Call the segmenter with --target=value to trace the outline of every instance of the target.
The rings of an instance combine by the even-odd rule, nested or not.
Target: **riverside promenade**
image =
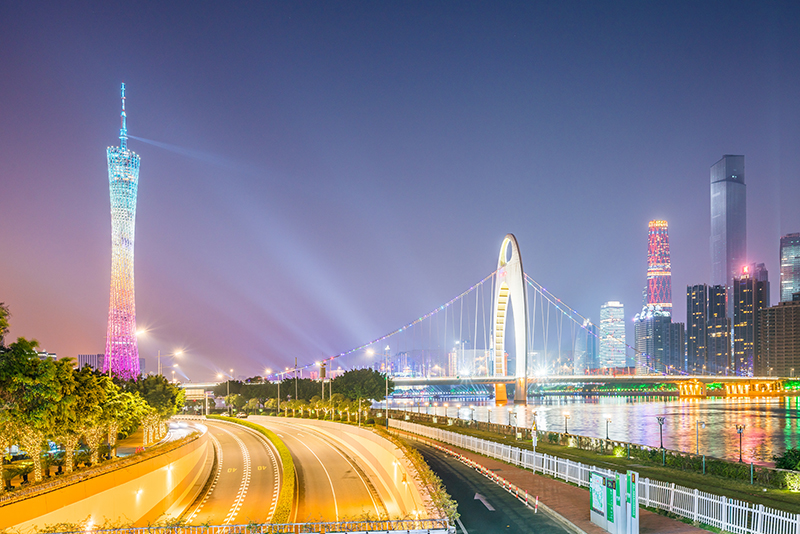
[[[530,471],[451,445],[437,444],[489,470],[525,491],[533,498],[538,497],[540,502],[574,526],[576,531],[588,534],[602,534],[607,532],[590,521],[590,512],[589,491],[543,475],[534,474]],[[709,532],[702,529],[640,508],[640,534],[656,533],[663,534],[696,534]],[[438,443],[407,432],[394,429],[397,434],[404,437],[428,443]]]

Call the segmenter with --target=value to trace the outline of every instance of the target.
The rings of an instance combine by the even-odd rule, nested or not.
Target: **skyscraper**
[[[670,253],[667,221],[659,220],[653,220],[649,222],[648,241],[646,305],[653,305],[660,306],[663,311],[670,312],[672,307]]]
[[[742,274],[734,278],[733,285],[733,356],[735,372],[739,376],[752,376],[754,367],[755,348],[758,343],[757,337],[758,333],[757,328],[758,315],[760,311],[770,306],[768,274],[764,264],[753,265],[742,268]]]
[[[782,237],[780,241],[780,302],[791,302],[793,299],[793,294],[800,291],[800,233],[792,233]]]
[[[776,306],[765,309],[759,313],[758,328],[758,338],[755,372],[756,376],[771,376],[796,377],[800,371],[800,293],[795,293],[792,300],[781,302]]]
[[[705,283],[687,287],[686,326],[686,346],[688,366],[688,371],[692,374],[702,374],[707,366],[707,348],[708,344],[707,337],[708,300],[707,295],[708,287]]]
[[[610,301],[601,306],[600,317],[599,364],[601,368],[618,368],[626,366],[625,336],[625,329],[624,308],[623,304],[617,301]]]
[[[711,167],[710,177],[711,181],[711,233],[710,248],[712,264],[712,284],[726,286],[732,288],[734,276],[738,275],[741,269],[745,265],[747,252],[746,241],[746,195],[744,155],[726,155]],[[729,301],[731,295],[728,289]],[[730,306],[727,313],[731,313]]]
[[[714,374],[727,375],[731,373],[731,321],[727,311],[727,287],[723,285],[708,286],[707,344],[707,360],[706,367],[702,370],[703,374]]]
[[[583,329],[579,331],[575,341],[575,350],[574,373],[577,375],[584,374],[589,370],[598,368],[598,343],[599,331],[597,325],[593,324],[590,319],[584,319],[583,325]]]
[[[112,265],[109,314],[106,349],[103,367],[103,372],[109,372],[124,379],[131,379],[137,377],[140,371],[136,333],[134,286],[134,251],[135,221],[140,160],[139,156],[127,148],[127,129],[125,105],[125,83],[121,87],[122,110],[121,114],[120,147],[108,147],[107,154],[110,194],[112,233]]]

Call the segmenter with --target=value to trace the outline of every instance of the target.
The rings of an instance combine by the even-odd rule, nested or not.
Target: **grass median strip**
[[[275,446],[278,451],[283,470],[283,478],[275,511],[272,521],[272,523],[287,523],[291,514],[296,482],[294,465],[292,457],[288,448],[280,438],[273,432],[259,425],[239,419],[213,415],[207,415],[208,419],[224,421],[241,425],[251,429],[266,437]]]

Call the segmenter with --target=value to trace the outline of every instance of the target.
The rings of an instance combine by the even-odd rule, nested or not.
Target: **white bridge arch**
[[[494,357],[494,376],[508,376],[505,346],[506,330],[506,322],[510,306],[513,306],[515,353],[515,384],[514,399],[515,403],[523,404],[527,403],[527,360],[529,352],[528,341],[528,315],[527,294],[521,257],[517,240],[513,234],[506,234],[501,247],[493,293],[492,350]],[[497,384],[495,387],[496,401],[501,403],[507,402],[508,398],[505,384]]]

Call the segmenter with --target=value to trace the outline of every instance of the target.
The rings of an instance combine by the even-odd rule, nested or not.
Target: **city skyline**
[[[777,276],[780,237],[799,231],[800,106],[792,90],[800,84],[800,8],[790,2],[748,7],[713,3],[696,6],[597,6],[587,2],[578,6],[458,5],[407,6],[388,4],[201,6],[140,4],[122,40],[113,21],[128,17],[123,7],[0,6],[3,79],[0,94],[5,109],[0,136],[1,209],[9,221],[1,235],[0,300],[12,309],[10,338],[38,338],[44,350],[68,357],[103,352],[108,315],[108,187],[101,149],[111,144],[107,119],[118,112],[114,91],[125,80],[136,119],[130,138],[147,164],[147,178],[139,188],[136,321],[149,332],[139,340],[139,352],[153,369],[156,353],[184,349],[183,369],[194,381],[215,377],[222,359],[247,374],[339,353],[381,335],[451,299],[495,269],[496,248],[509,231],[519,238],[528,274],[597,324],[600,305],[613,299],[625,304],[631,317],[639,308],[644,268],[641,236],[650,220],[669,220],[673,287],[711,283],[709,167],[725,153],[747,157],[747,263],[763,263]],[[673,303],[673,317],[686,317],[681,294]],[[772,302],[778,302],[779,283],[772,283]],[[748,73],[727,84],[731,72]]]

